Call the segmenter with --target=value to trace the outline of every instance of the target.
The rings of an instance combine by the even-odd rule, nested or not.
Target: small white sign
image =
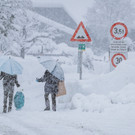
[[[127,48],[128,50],[126,42],[123,40],[112,40],[111,43],[110,48],[110,52],[117,52],[117,53],[119,52],[124,53],[122,52],[127,52]]]
[[[118,45],[119,44],[115,45],[117,44],[111,44],[110,47],[110,52],[127,52],[127,45],[126,44],[122,44]]]

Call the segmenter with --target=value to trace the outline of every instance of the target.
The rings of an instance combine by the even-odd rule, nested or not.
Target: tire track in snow
[[[9,116],[6,118],[15,123],[12,124],[16,127],[17,126],[18,128],[24,130],[16,135],[30,135],[28,134],[37,135],[45,135],[43,134],[50,135],[54,135],[56,133],[60,135],[65,135],[74,134],[72,133],[79,135],[106,135],[99,130],[95,127],[94,128],[92,127],[87,123],[88,124],[81,123],[77,121],[78,122],[69,121],[65,121],[58,118],[54,119],[49,117],[42,118],[46,120],[45,121],[44,123],[36,123],[36,121],[33,121],[33,124],[31,123],[33,116],[31,117],[29,117],[29,121],[25,120],[22,119],[15,116]],[[37,118],[38,120],[38,115]]]

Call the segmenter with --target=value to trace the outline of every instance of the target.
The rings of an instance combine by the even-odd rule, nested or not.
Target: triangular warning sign
[[[83,23],[84,22],[80,22],[80,23],[72,37],[71,40],[72,41],[86,42],[91,42],[91,39]]]

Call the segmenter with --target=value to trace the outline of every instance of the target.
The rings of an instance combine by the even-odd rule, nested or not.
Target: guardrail
[[[55,56],[59,56],[58,57],[62,56],[69,57],[73,55],[67,54],[61,53],[63,54],[31,54],[29,55],[40,56],[38,57],[43,56],[53,56],[51,57]]]

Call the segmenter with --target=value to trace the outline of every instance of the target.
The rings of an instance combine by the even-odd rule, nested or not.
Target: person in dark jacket
[[[45,93],[44,98],[45,96],[45,101],[46,109],[45,107],[44,111],[50,110],[49,93],[50,95],[51,93],[52,103],[52,110],[55,111],[56,111],[56,95],[58,92],[58,84],[60,80],[54,76],[47,70],[46,70],[44,75],[42,75],[44,76],[38,79],[39,78],[35,79],[39,82],[46,82],[45,85],[44,89]]]
[[[7,99],[9,96],[9,102],[8,111],[9,113],[12,109],[13,98],[14,90],[14,85],[16,84],[17,87],[21,87],[20,86],[17,80],[17,75],[10,75],[4,72],[1,72],[0,76],[0,80],[3,79],[3,86],[4,92],[4,96],[3,105],[4,103],[3,108],[3,113],[6,113],[7,111]]]

